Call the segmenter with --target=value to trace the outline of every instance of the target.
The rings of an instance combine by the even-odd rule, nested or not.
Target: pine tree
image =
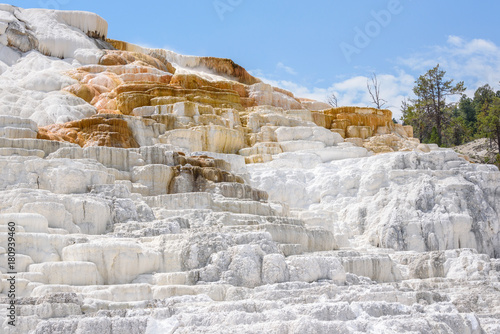
[[[467,141],[470,137],[470,130],[468,126],[462,111],[460,109],[458,105],[451,113],[451,117],[449,121],[446,125],[444,130],[443,143],[447,146],[457,146],[462,144]]]
[[[469,140],[473,139],[477,131],[477,125],[476,127],[477,119],[477,112],[475,106],[474,100],[466,95],[462,95],[462,96],[458,105],[459,116],[464,120],[465,125],[467,129],[467,136],[463,140]]]
[[[414,136],[420,140],[420,142],[424,142],[428,137],[428,132],[429,132],[427,128],[428,122],[426,122],[425,117],[421,110],[416,107],[414,100],[408,99],[402,101],[401,109],[402,113],[401,121],[403,125],[409,125],[413,126]]]
[[[493,141],[496,145],[498,154],[500,154],[500,98],[495,96],[494,96],[491,102],[485,101],[478,116],[478,120],[479,128],[482,133]]]
[[[443,129],[450,116],[451,103],[447,105],[446,98],[453,95],[459,94],[465,91],[464,83],[460,82],[455,85],[452,85],[453,80],[443,80],[446,72],[440,69],[438,65],[431,69],[425,74],[419,77],[413,90],[417,98],[414,104],[421,114],[426,116],[428,120],[432,123],[431,125],[436,128],[436,141],[438,145],[442,145]]]

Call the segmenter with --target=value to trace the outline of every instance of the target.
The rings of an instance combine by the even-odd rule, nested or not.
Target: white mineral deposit
[[[7,334],[97,333],[101,334],[232,333],[500,333],[500,173],[495,166],[469,163],[452,150],[424,144],[413,138],[411,129],[393,125],[391,112],[357,108],[333,109],[321,102],[301,102],[292,93],[267,85],[227,59],[185,56],[166,50],[145,48],[107,38],[107,22],[94,13],[21,8],[0,4],[0,332]],[[9,325],[11,279],[15,275],[16,327]],[[15,265],[9,242],[15,238]],[[340,118],[340,114],[350,114],[350,124]]]

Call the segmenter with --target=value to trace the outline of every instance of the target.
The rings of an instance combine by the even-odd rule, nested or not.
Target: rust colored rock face
[[[242,99],[248,99],[247,85],[233,81],[210,81],[194,74],[170,74],[176,71],[168,62],[160,57],[154,57],[136,52],[122,51],[106,51],[98,65],[91,65],[83,66],[68,73],[73,78],[80,82],[63,89],[81,98],[87,102],[95,106],[99,114],[112,113],[131,114],[134,108],[155,105],[171,104],[180,101],[189,101],[207,104],[213,107],[243,109]],[[229,71],[227,60],[221,71]],[[214,61],[210,60],[207,64],[214,66]],[[247,101],[243,101],[245,105],[252,104]],[[247,73],[241,68],[240,73]],[[252,82],[248,77],[245,81]]]
[[[247,72],[244,68],[237,64],[233,61],[229,59],[222,58],[208,57],[201,57],[201,65],[213,70],[217,73],[224,76],[225,75],[231,76],[237,79],[238,82],[245,84],[250,85],[261,82],[260,80],[254,77]]]
[[[220,169],[224,171],[230,171],[232,166],[224,160],[219,159],[215,159],[207,156],[194,156],[190,157],[179,157],[179,165],[183,166],[187,164],[196,167],[207,168],[207,167]]]
[[[124,91],[141,92],[151,88],[169,84],[175,69],[168,61],[161,57],[155,57],[141,53],[133,52],[110,50],[106,50],[104,54],[99,61],[99,65],[89,65],[81,67],[68,73],[73,78],[80,82],[65,88],[64,90],[81,98],[87,102],[95,106],[99,114],[110,113],[129,113],[129,107],[133,108],[137,106],[149,105],[149,99],[139,99],[138,101],[136,96],[131,96],[131,101],[118,101],[117,99],[120,93],[120,88],[125,86]]]
[[[98,64],[82,66],[67,73],[79,82],[63,89],[79,97],[96,108],[99,117],[63,124],[52,125],[41,129],[38,137],[76,143],[83,147],[93,146],[135,147],[139,145],[158,143],[178,145],[191,151],[203,150],[224,153],[236,153],[242,149],[260,142],[276,141],[269,126],[300,126],[305,122],[313,122],[346,138],[366,139],[376,135],[395,133],[403,137],[411,136],[411,130],[393,124],[391,111],[371,108],[349,107],[318,109],[326,104],[314,103],[306,99],[298,99],[290,92],[264,83],[250,75],[245,69],[228,59],[205,57],[182,56],[166,50],[147,49],[118,41],[108,41],[119,50],[104,50]],[[147,131],[139,123],[129,122],[133,132],[127,126],[127,122],[119,117],[107,119],[106,115],[124,115],[144,118],[152,122]],[[264,161],[269,158],[267,152],[260,158],[254,151],[252,160]],[[180,66],[177,74],[169,59]],[[209,167],[204,163],[192,166]]]
[[[182,88],[189,89],[206,89],[208,90],[212,88],[218,90],[226,90],[230,91],[235,92],[242,97],[248,97],[248,93],[246,89],[246,85],[232,81],[209,81],[202,78],[194,74],[175,74],[170,81],[170,85]]]
[[[84,84],[75,84],[64,88],[64,90],[73,94],[81,98],[87,102],[87,103],[91,103],[95,96],[100,94],[99,90],[94,85]]]
[[[61,124],[55,124],[39,128],[38,139],[64,141],[74,143],[79,145],[83,148],[91,146],[102,146],[126,148],[137,148],[139,146],[133,137],[126,121],[122,119],[112,118],[108,119],[101,117],[93,117]]]
[[[140,62],[144,63],[144,65],[153,67],[166,72],[175,73],[175,68],[163,57],[155,57],[141,53],[135,52],[131,52],[115,50],[106,50],[104,54],[99,61],[99,64],[109,66],[124,65],[131,64],[136,62]]]
[[[252,76],[242,67],[230,59],[211,57],[191,57],[196,61],[185,66],[190,67],[205,67],[219,75],[227,77],[228,76],[233,78],[238,82],[246,85],[250,85],[261,82],[259,79]],[[163,59],[166,63],[165,50],[156,49],[145,49],[132,44],[117,40],[107,39],[108,44],[109,43],[118,50],[131,52],[132,51],[146,52],[150,55],[159,60]]]
[[[379,127],[387,127],[390,131],[393,127],[392,116],[392,112],[389,110],[369,108],[353,107],[339,107],[323,110],[316,113],[313,118],[318,125],[333,129],[341,129],[348,136],[354,132],[353,127],[370,127],[372,133],[376,133]],[[360,137],[358,134],[356,137]]]
[[[105,50],[97,64],[82,66],[67,73],[79,82],[63,89],[96,107],[97,114],[116,114],[151,117],[166,116],[174,110],[173,105],[180,102],[195,103],[212,109],[208,112],[199,111],[199,115],[186,115],[197,119],[188,119],[183,115],[173,119],[163,117],[160,123],[170,130],[178,128],[184,129],[200,125],[214,125],[232,128],[240,126],[239,115],[233,115],[226,119],[220,115],[223,109],[230,110],[232,114],[244,113],[245,108],[261,105],[286,106],[291,109],[290,102],[296,108],[301,109],[300,103],[290,92],[264,84],[249,74],[245,69],[228,59],[204,57],[181,56],[164,50],[146,49],[130,44],[117,41],[107,40],[119,50]],[[176,73],[175,69],[167,59],[173,59],[185,69]],[[207,75],[190,73],[189,68],[200,69],[202,73],[208,71]],[[70,138],[65,135],[60,138]]]

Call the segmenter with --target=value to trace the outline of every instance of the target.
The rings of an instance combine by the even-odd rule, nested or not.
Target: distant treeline
[[[456,146],[480,138],[490,138],[494,150],[500,155],[500,90],[495,91],[491,86],[487,84],[478,88],[472,98],[463,94],[465,89],[463,81],[453,84],[453,80],[445,80],[444,77],[446,72],[440,69],[438,65],[419,77],[413,90],[416,98],[403,101],[401,108],[403,115],[401,119],[404,124],[414,126],[414,136],[424,143],[435,143],[441,146]],[[459,102],[449,103],[448,98],[453,95],[461,95]]]

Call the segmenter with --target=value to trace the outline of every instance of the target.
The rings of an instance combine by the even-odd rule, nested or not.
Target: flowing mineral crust
[[[213,333],[500,333],[500,173],[496,167],[470,163],[453,151],[419,143],[409,127],[393,124],[391,111],[352,107],[331,108],[320,102],[296,98],[293,94],[262,82],[229,59],[180,55],[168,50],[150,49],[107,38],[107,22],[94,13],[19,8],[0,4],[0,278],[0,332],[8,334],[98,333],[102,334]],[[9,251],[7,246],[10,222],[15,222],[16,327],[9,325]]]

